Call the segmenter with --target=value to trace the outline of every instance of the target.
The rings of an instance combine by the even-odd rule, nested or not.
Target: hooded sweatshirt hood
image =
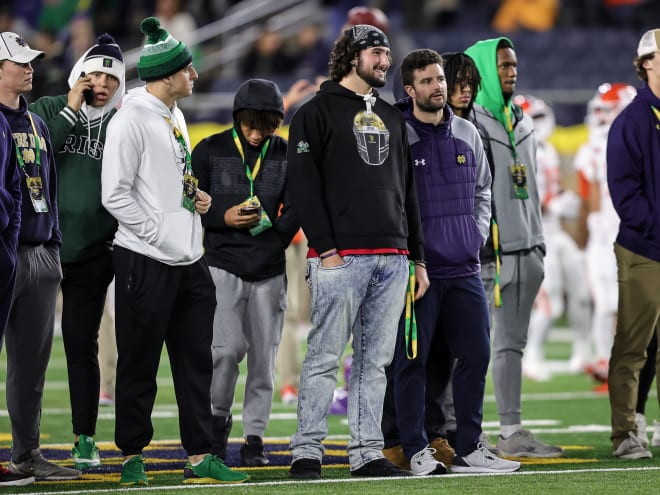
[[[274,82],[263,79],[249,79],[240,86],[235,96],[233,108],[233,117],[236,118],[236,113],[240,110],[245,109],[249,109],[257,111],[266,111],[278,113],[283,117],[284,113],[283,99],[280,91],[278,87]]]
[[[512,98],[505,102],[497,69],[497,48],[500,41],[505,41],[513,50],[514,46],[510,39],[503,37],[479,41],[465,50],[465,53],[473,59],[479,71],[481,78],[481,85],[475,101],[493,114],[499,122],[503,124],[505,128],[509,128],[509,122],[506,116],[505,109],[512,115],[513,111]]]
[[[125,80],[125,69],[120,71],[113,71],[112,74],[116,77],[120,73],[119,84],[117,90],[111,99],[102,107],[93,107],[84,103],[83,104],[80,111],[87,115],[88,119],[92,120],[109,111],[118,105],[126,91]],[[68,84],[70,89],[80,77],[82,72],[84,71],[83,66],[89,52],[99,45],[94,45],[81,55],[74,65],[68,77]]]

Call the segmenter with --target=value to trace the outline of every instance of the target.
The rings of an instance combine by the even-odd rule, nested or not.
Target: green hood
[[[509,111],[510,116],[513,112],[511,100],[505,102],[504,99],[497,69],[497,45],[503,40],[507,42],[511,48],[514,48],[513,44],[509,38],[502,37],[479,41],[466,49],[465,53],[473,59],[479,71],[481,78],[481,84],[476,98],[476,102],[490,111],[505,128],[509,128],[505,114],[505,106]]]

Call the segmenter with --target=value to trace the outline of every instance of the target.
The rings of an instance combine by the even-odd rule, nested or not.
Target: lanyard
[[[658,110],[655,106],[651,105],[651,107],[658,121],[660,122],[660,110]]]
[[[250,185],[250,197],[254,197],[254,182],[259,172],[263,160],[267,152],[270,142],[270,138],[266,140],[259,153],[259,154],[252,171],[249,166],[245,161],[245,156],[242,145],[235,127],[232,130],[233,139],[246,168],[246,177],[248,178]]]
[[[38,171],[41,164],[40,161],[41,148],[40,143],[40,137],[37,132],[36,127],[30,111],[27,112],[32,127],[35,140],[35,156],[34,163],[36,163],[37,171]],[[21,152],[15,139],[14,138],[14,143],[16,148],[17,154],[17,159],[19,166],[23,171],[28,178],[29,176],[25,168],[25,163]]]
[[[165,116],[165,120],[169,123],[172,128],[175,138],[183,150],[185,155],[185,159],[184,174],[192,175],[191,155],[186,142],[180,129],[176,126],[174,124],[172,120],[166,117]]]
[[[417,328],[414,308],[415,292],[415,264],[411,261],[409,264],[409,277],[408,286],[406,294],[405,315],[405,322],[404,333],[406,354],[407,358],[411,360],[416,358],[417,354]]]
[[[512,148],[513,152],[514,161],[517,163],[518,155],[515,143],[515,136],[513,130],[513,126],[511,116],[511,111],[509,106],[505,105],[504,109],[504,113],[506,120],[506,128]]]

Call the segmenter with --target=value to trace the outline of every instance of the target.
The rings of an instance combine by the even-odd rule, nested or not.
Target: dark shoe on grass
[[[321,461],[314,459],[301,458],[293,462],[290,468],[289,474],[292,479],[321,479]]]
[[[268,465],[270,461],[265,454],[263,442],[262,438],[258,436],[248,435],[246,438],[246,443],[240,447],[240,458],[241,466],[248,467],[260,467]]]
[[[351,471],[351,476],[378,477],[405,477],[414,476],[412,472],[401,469],[385,458],[379,458],[369,462],[356,470]]]

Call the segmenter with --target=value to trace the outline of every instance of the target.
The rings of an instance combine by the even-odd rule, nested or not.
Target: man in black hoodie
[[[421,298],[429,284],[423,259],[423,239],[405,123],[400,112],[380,98],[374,88],[383,86],[391,58],[388,40],[382,31],[370,25],[356,25],[346,30],[337,40],[330,56],[330,80],[323,83],[319,92],[294,115],[289,132],[288,173],[292,204],[309,242],[308,277],[312,293],[311,329],[300,382],[297,431],[290,442],[293,458],[290,474],[293,478],[321,478],[322,441],[327,434],[327,416],[336,383],[338,364],[348,341],[352,336],[353,358],[349,388],[348,419],[351,436],[347,449],[352,476],[408,476],[410,472],[399,469],[382,456],[383,438],[380,426],[386,382],[384,368],[392,359],[398,321],[404,306],[410,276],[408,299]]]
[[[272,81],[251,78],[240,87],[235,97],[233,111],[234,127],[199,142],[192,154],[192,166],[201,188],[210,192],[213,199],[212,206],[203,218],[205,255],[216,287],[217,306],[215,311],[212,349],[214,368],[211,392],[213,419],[213,454],[226,459],[228,437],[232,426],[231,411],[240,363],[247,354],[247,377],[243,407],[243,426],[246,442],[241,449],[241,465],[251,467],[269,464],[264,452],[262,439],[270,415],[274,385],[274,365],[283,325],[286,300],[285,250],[299,227],[285,195],[286,177],[286,140],[274,134],[283,119],[284,110],[280,91]]]

